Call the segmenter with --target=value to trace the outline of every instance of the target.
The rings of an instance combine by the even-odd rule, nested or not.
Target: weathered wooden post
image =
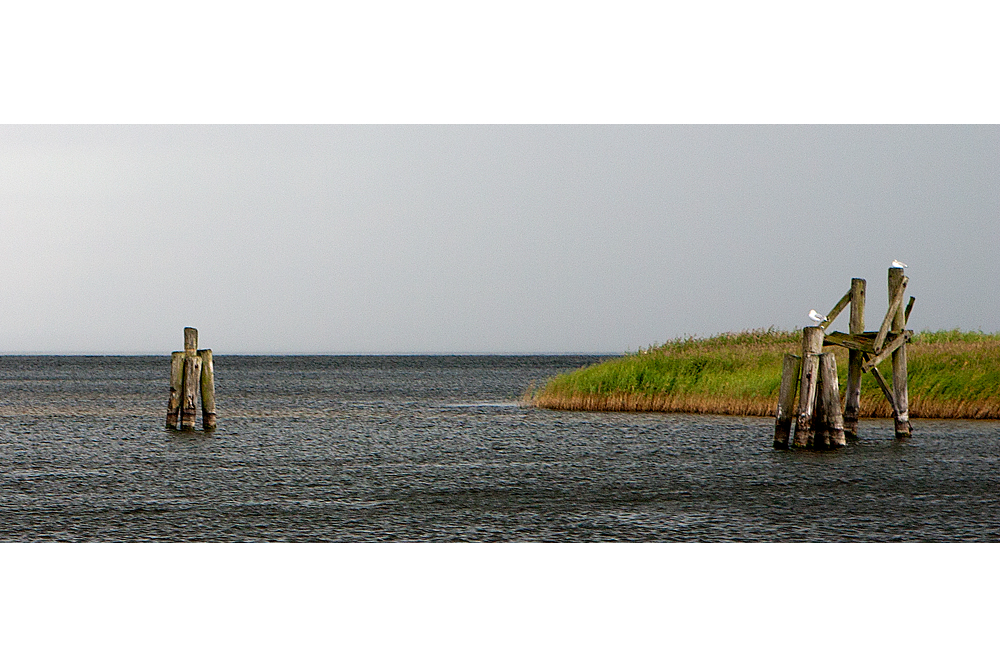
[[[819,373],[819,356],[822,352],[824,333],[823,327],[812,326],[803,328],[802,368],[799,395],[798,412],[793,443],[797,447],[805,447],[809,446],[814,425],[813,418],[816,404],[817,384]]]
[[[168,428],[176,429],[179,428],[181,405],[181,399],[183,392],[184,352],[172,352],[171,359],[170,392],[167,411],[166,424]]]
[[[858,421],[860,410],[860,394],[862,374],[863,352],[852,347],[849,351],[849,361],[843,417],[845,433],[857,438]],[[856,335],[864,333],[864,317],[866,280],[853,277],[851,285],[851,304],[849,328],[849,334]]]
[[[774,447],[784,449],[788,447],[792,419],[795,414],[795,400],[801,365],[801,357],[793,354],[786,354],[784,357],[781,383],[779,391],[779,398],[776,415],[774,442]]]
[[[828,434],[825,428],[826,421],[825,406],[823,399],[824,389],[823,378],[823,369],[822,360],[825,355],[821,353],[817,361],[817,375],[816,396],[814,410],[812,418],[812,425],[807,443],[808,448],[821,449],[825,449],[829,448],[829,439]]]
[[[839,382],[837,374],[836,358],[833,352],[820,355],[820,389],[817,412],[821,413],[820,422],[817,426],[816,446],[833,447],[846,445],[846,440],[844,422],[840,405]]]
[[[201,361],[200,383],[202,410],[202,421],[203,429],[208,430],[216,428],[217,419],[215,405],[214,382],[214,366],[211,348],[197,351]]]
[[[184,353],[189,356],[197,354],[198,332],[196,328],[188,327],[184,327]]]
[[[181,429],[186,430],[191,430],[195,428],[196,418],[197,394],[200,382],[201,366],[201,360],[197,353],[197,346],[198,334],[197,329],[185,326],[184,333],[184,387],[182,399],[181,418]]]
[[[193,430],[196,424],[197,406],[197,396],[199,388],[202,362],[200,357],[196,355],[192,356],[185,355],[184,366],[184,388],[181,413],[181,430]]]
[[[904,334],[906,315],[902,306],[903,291],[906,285],[907,280],[904,275],[904,268],[891,267],[888,274],[888,284],[890,307],[896,306],[892,319],[891,332],[904,338],[903,343],[892,352],[893,386],[893,394],[895,403],[894,424],[896,437],[907,437],[913,434],[908,415],[908,382],[906,344]]]

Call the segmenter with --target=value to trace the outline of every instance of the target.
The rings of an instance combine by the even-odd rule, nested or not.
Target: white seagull
[[[821,315],[814,309],[808,313],[809,318],[815,322],[820,323],[827,321],[827,318]]]
[[[898,260],[893,260],[891,264],[892,268],[907,268],[906,264],[901,262]]]

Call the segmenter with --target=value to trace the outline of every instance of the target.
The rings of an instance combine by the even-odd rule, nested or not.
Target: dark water
[[[170,432],[163,427],[169,364],[168,357],[0,357],[0,540],[13,541],[995,541],[1000,535],[1000,422],[915,420],[915,437],[900,445],[893,436],[891,420],[863,421],[861,442],[828,454],[773,450],[773,420],[679,415],[552,412],[518,407],[517,398],[528,384],[596,360],[592,357],[216,357],[216,361],[219,428],[213,434]]]

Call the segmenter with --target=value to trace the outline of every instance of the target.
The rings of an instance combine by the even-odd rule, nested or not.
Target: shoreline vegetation
[[[529,388],[522,400],[536,407],[559,410],[654,412],[675,412],[751,416],[775,416],[784,353],[801,354],[802,333],[771,328],[721,334],[708,338],[684,337],[554,377],[539,389]],[[909,409],[910,418],[1000,419],[1000,333],[965,332],[953,330],[917,333],[907,345]],[[861,417],[892,417],[892,410],[869,372],[862,376]],[[847,371],[847,351],[837,345],[824,348],[836,354],[842,401]],[[884,376],[891,378],[891,360],[878,366]]]

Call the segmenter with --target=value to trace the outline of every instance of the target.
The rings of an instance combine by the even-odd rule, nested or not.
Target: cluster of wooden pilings
[[[839,381],[837,375],[836,358],[832,352],[822,353],[824,331],[820,326],[805,327],[803,334],[803,350],[801,356],[789,354],[784,357],[775,430],[775,447],[787,447],[794,415],[795,424],[794,445],[800,447],[829,448],[846,444],[844,419],[840,404]],[[797,389],[799,401],[795,401]]]
[[[785,355],[776,416],[774,446],[788,448],[793,420],[796,428],[791,441],[794,447],[826,448],[846,445],[847,437],[857,437],[861,379],[864,372],[870,372],[892,408],[896,437],[909,437],[912,432],[908,412],[907,367],[906,346],[913,332],[905,329],[914,301],[912,296],[904,311],[902,304],[908,281],[902,268],[894,267],[888,270],[889,308],[878,332],[864,332],[864,319],[866,280],[853,278],[851,288],[819,325],[803,328],[802,355]],[[823,346],[842,346],[849,350],[849,362],[843,411],[841,407],[836,361],[833,352],[823,352]],[[849,304],[850,308],[849,334],[824,331]],[[892,386],[887,383],[876,366],[891,356],[892,361]]]
[[[206,430],[215,429],[217,422],[214,386],[214,367],[211,349],[197,350],[198,336],[197,328],[185,327],[184,332],[184,351],[174,351],[171,358],[170,391],[167,410],[166,424],[169,429],[193,430],[196,426],[197,406],[197,398],[200,392],[202,411],[202,427]]]

